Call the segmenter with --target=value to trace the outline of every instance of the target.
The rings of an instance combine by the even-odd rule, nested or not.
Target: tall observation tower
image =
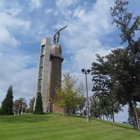
[[[63,60],[62,53],[62,47],[58,44],[60,35],[60,31],[66,28],[67,26],[66,24],[66,26],[58,30],[55,30],[55,34],[53,40],[54,44],[52,46],[50,51],[50,39],[46,38],[41,41],[40,53],[39,60],[38,73],[36,91],[36,96],[37,98],[37,94],[42,94],[43,108],[43,112],[49,112],[62,113],[63,111],[63,109],[53,104],[49,99],[49,97],[55,99],[56,99],[56,94],[54,90],[54,87],[60,87],[61,75],[62,63],[64,59]],[[35,99],[35,105],[36,103],[36,97]]]

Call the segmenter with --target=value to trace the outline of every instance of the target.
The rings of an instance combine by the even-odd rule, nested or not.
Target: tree
[[[118,80],[121,87],[123,87],[124,95],[125,96],[123,96],[129,105],[134,124],[134,129],[136,129],[140,131],[140,126],[139,122],[138,117],[136,106],[136,102],[139,101],[140,101],[140,77],[139,72],[140,74],[140,38],[136,39],[135,34],[136,31],[140,30],[140,16],[133,17],[133,14],[128,12],[126,7],[125,9],[125,6],[130,2],[121,0],[116,0],[114,8],[111,7],[110,10],[111,14],[113,18],[113,23],[115,23],[118,28],[121,32],[120,36],[122,41],[121,43],[127,42],[127,46],[125,50],[124,48],[123,54],[121,58],[123,58],[122,65],[121,62],[117,62],[119,67],[118,72],[116,68],[115,72],[116,76],[117,74],[117,80],[119,76],[121,80]],[[110,57],[114,56],[114,54]],[[126,57],[126,58],[123,57],[127,56]],[[127,93],[127,97],[126,95]]]
[[[2,115],[2,108],[0,108],[0,115]]]
[[[82,98],[84,99],[77,105],[76,110],[77,111],[79,111],[81,116],[84,115],[84,108],[86,104],[86,98]]]
[[[93,62],[92,65],[92,72],[93,78],[92,80],[94,81],[93,90],[94,91],[96,95],[100,95],[105,96],[111,93],[113,93],[113,98],[121,104],[124,105],[128,104],[130,109],[134,124],[134,129],[138,129],[138,122],[136,118],[137,114],[135,113],[136,111],[136,101],[140,101],[140,96],[139,92],[140,86],[140,74],[139,76],[140,70],[140,62],[138,56],[133,54],[132,52],[128,51],[128,50],[127,46],[124,50],[120,48],[115,50],[112,50],[110,54],[103,57],[96,55],[97,57],[97,61],[99,62]]]
[[[97,55],[97,61],[100,63],[93,63],[93,68],[92,66],[93,72],[93,81],[95,81],[95,86],[93,86],[93,90],[97,90],[96,94],[106,94],[112,92],[113,92],[114,97],[123,105],[128,104],[130,109],[131,118],[133,119],[134,125],[134,129],[140,130],[138,116],[136,106],[136,102],[140,100],[140,38],[136,39],[136,37],[134,37],[136,31],[140,30],[140,16],[133,17],[131,13],[127,12],[127,8],[124,7],[129,3],[126,1],[120,0],[116,0],[114,8],[110,8],[111,15],[113,16],[113,23],[116,23],[116,26],[120,29],[121,33],[120,35],[122,42],[120,43],[127,43],[127,47],[123,49],[119,48],[119,49],[112,50],[110,54],[104,57],[99,57],[101,56]]]
[[[34,97],[30,99],[29,105],[28,112],[33,113],[33,109],[35,100],[35,97]]]
[[[137,62],[135,61],[132,60],[132,58],[137,60],[136,57],[135,57],[128,53],[128,49],[127,48],[125,49],[119,49],[113,50],[110,54],[106,56],[101,59],[104,62],[97,64],[98,63],[93,63],[93,75],[96,74],[93,77],[93,80],[96,81],[93,87],[93,91],[97,90],[98,91],[96,94],[102,93],[100,94],[106,94],[110,92],[113,92],[115,97],[117,100],[115,101],[119,101],[122,105],[129,104],[129,108],[131,109],[133,121],[135,122],[134,124],[134,128],[138,130],[137,125],[136,116],[135,112],[134,107],[136,107],[136,101],[138,101],[140,100],[139,93],[139,89],[140,87],[139,82],[140,82],[139,78],[140,76],[138,72],[136,71],[139,71],[140,73],[140,69],[138,70],[139,67]],[[97,80],[97,75],[100,75]],[[103,78],[100,77],[102,76]]]
[[[38,92],[37,95],[36,103],[34,112],[32,113],[37,114],[44,114],[43,111],[42,101],[42,97],[41,92]]]
[[[105,55],[105,57],[101,57],[100,55],[96,55],[97,59],[98,62],[93,62],[92,65],[92,73],[91,73],[93,76],[92,81],[94,81],[93,87],[92,90],[94,92],[93,99],[91,100],[91,104],[93,104],[92,101],[98,102],[98,108],[100,108],[100,112],[102,113],[99,113],[103,115],[104,118],[104,114],[107,118],[109,117],[113,119],[113,123],[115,121],[114,116],[114,114],[119,112],[121,109],[121,104],[118,100],[116,92],[117,92],[115,85],[115,81],[114,76],[111,75],[111,67],[108,62],[108,58],[107,60]],[[99,111],[97,108],[96,112],[98,112]],[[114,63],[110,63],[113,65],[114,65]],[[113,71],[112,73],[114,73]]]
[[[95,118],[97,118],[101,119],[102,116],[104,120],[104,116],[106,116],[107,120],[109,119],[111,120],[112,118],[113,122],[115,122],[114,115],[114,114],[119,112],[121,109],[120,103],[118,101],[117,102],[115,98],[113,98],[113,95],[109,94],[108,93],[105,97],[105,95],[101,95],[101,94],[97,96],[95,93],[91,98],[90,96],[90,111],[91,115]]]
[[[77,107],[77,105],[78,105],[83,101],[84,97],[83,88],[82,84],[79,85],[79,87],[75,88],[75,84],[77,83],[78,79],[74,80],[76,79],[68,73],[64,73],[63,76],[63,78],[61,82],[61,86],[60,88],[58,87],[54,87],[55,89],[56,95],[56,99],[54,99],[50,98],[51,101],[58,106],[64,109],[64,110],[68,110],[68,114],[70,115],[70,114],[71,109],[73,109]]]
[[[114,93],[110,92],[106,98],[105,96],[105,99],[107,103],[108,107],[107,105],[107,109],[111,118],[114,123],[115,121],[115,117],[113,116],[121,111],[123,111],[122,108],[121,104],[117,99]]]
[[[140,108],[137,108],[138,114],[139,120],[140,118]]]
[[[27,102],[24,98],[20,98],[16,100],[15,99],[13,107],[14,109],[14,113],[17,114],[25,113],[25,111],[28,105],[27,106]]]
[[[90,102],[90,113],[93,118],[97,118],[101,119],[101,109],[99,105],[99,99],[96,97],[93,96],[89,98]]]
[[[10,86],[7,92],[7,94],[4,100],[2,101],[1,112],[2,115],[13,115],[13,90],[12,86]]]

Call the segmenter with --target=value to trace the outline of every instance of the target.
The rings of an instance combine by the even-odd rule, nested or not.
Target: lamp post
[[[82,70],[83,74],[85,74],[86,88],[86,98],[88,99],[86,99],[87,113],[87,122],[91,121],[90,120],[89,113],[89,105],[88,92],[88,87],[87,78],[87,74],[91,73],[90,72],[90,69],[82,69],[81,72]]]

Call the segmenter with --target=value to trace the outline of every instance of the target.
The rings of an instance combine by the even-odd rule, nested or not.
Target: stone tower
[[[56,87],[58,87],[62,86],[60,85],[61,79],[61,65],[64,59],[63,60],[62,54],[62,50],[60,45],[58,44],[54,44],[51,49],[50,58],[50,68],[49,81],[48,96],[51,98],[56,99],[56,94],[54,90],[54,87],[58,86]],[[48,101],[48,107],[47,107],[49,112],[62,113],[63,111],[64,110],[60,108],[52,103],[53,102]]]

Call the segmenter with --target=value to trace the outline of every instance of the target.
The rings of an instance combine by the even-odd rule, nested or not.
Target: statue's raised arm
[[[66,26],[58,30],[59,31],[60,31],[66,28],[68,25],[66,25]]]
[[[59,30],[55,29],[55,32],[53,40],[54,44],[57,44],[59,41],[60,35],[60,31],[66,28],[68,25],[66,25],[66,26],[60,29]]]

